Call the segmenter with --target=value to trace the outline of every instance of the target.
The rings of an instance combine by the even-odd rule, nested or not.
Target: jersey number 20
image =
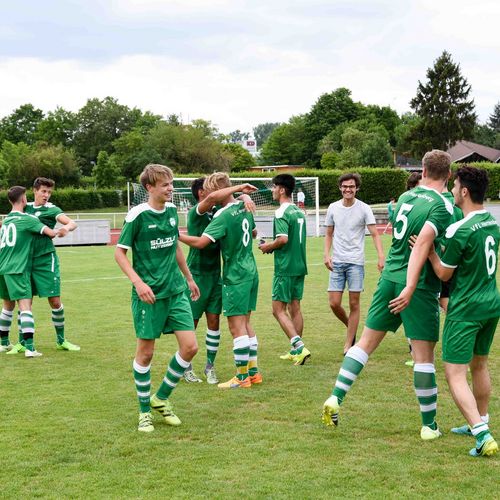
[[[0,248],[4,248],[5,246],[12,247],[15,245],[17,234],[17,230],[15,224],[6,224],[8,225],[3,225],[0,231]]]

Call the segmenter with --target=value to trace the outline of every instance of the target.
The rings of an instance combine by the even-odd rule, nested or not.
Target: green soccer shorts
[[[211,275],[199,275],[193,274],[193,278],[197,285],[200,291],[200,296],[198,300],[192,301],[190,297],[190,289],[185,290],[190,302],[194,320],[199,320],[205,312],[220,315],[222,311],[222,281],[219,274]]]
[[[26,271],[26,272],[18,274],[10,274],[0,275],[0,297],[3,299],[12,301],[24,299],[31,299],[33,295],[31,286],[30,273]]]
[[[389,309],[389,302],[400,294],[403,289],[404,285],[380,278],[379,282],[371,303],[365,325],[371,329],[379,331],[396,331],[403,323],[406,337],[410,339],[437,342],[439,338],[439,305],[437,292],[421,289],[416,289],[408,306],[399,314],[392,314]]]
[[[252,280],[241,282],[237,284],[223,285],[222,296],[223,313],[225,317],[232,316],[246,315],[250,312],[255,310],[256,308],[259,280],[257,273]]]
[[[137,296],[133,296],[131,306],[136,336],[138,338],[150,340],[159,338],[162,333],[172,333],[176,331],[194,331],[194,324],[189,301],[184,291],[173,296],[161,299],[156,299],[155,304],[149,304],[140,300]]]
[[[302,300],[304,287],[304,282],[305,276],[275,276],[273,277],[272,292],[272,300],[289,304],[294,300]]]
[[[56,252],[51,252],[46,254],[38,256],[33,259],[31,274],[32,287],[33,295],[37,295],[40,297],[60,297],[60,271],[59,260]]]
[[[490,349],[498,322],[499,317],[475,321],[456,321],[446,318],[443,331],[442,360],[448,363],[457,364],[469,364],[472,360],[474,355],[485,356],[489,354]]]

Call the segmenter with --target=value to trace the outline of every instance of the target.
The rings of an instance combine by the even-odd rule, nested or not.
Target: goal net
[[[256,206],[257,211],[255,217],[259,237],[272,237],[273,231],[273,220],[274,212],[279,204],[272,199],[272,178],[245,178],[238,177],[230,179],[233,185],[250,183],[259,189],[250,195]],[[320,236],[319,219],[319,181],[317,177],[296,177],[296,185],[292,197],[293,202],[297,204],[303,196],[298,193],[303,192],[304,204],[304,211],[306,215],[307,236]],[[173,202],[179,211],[179,225],[186,227],[186,213],[196,202],[191,192],[191,184],[195,178],[174,178],[174,185]],[[142,203],[146,202],[148,198],[148,193],[140,183],[128,183],[128,209]]]

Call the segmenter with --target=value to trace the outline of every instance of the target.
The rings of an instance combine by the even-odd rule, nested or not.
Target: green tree
[[[4,141],[1,152],[2,164],[5,169],[4,174],[5,184],[10,185],[18,185],[31,186],[35,178],[41,176],[51,178],[60,186],[77,185],[80,175],[80,173],[75,155],[71,150],[66,149],[61,145],[54,146],[41,143],[32,146],[22,143],[14,144],[8,141]]]
[[[32,104],[25,104],[14,110],[14,112],[0,120],[0,144],[6,140],[15,144],[22,142],[29,144],[33,144],[36,140],[35,134],[39,124],[43,119],[44,115],[42,110],[34,107]]]
[[[491,147],[495,147],[497,136],[500,136],[500,133],[495,133],[495,131],[487,125],[476,124],[473,134],[472,140],[477,143],[483,145]]]
[[[253,128],[253,133],[256,141],[259,150],[276,127],[277,128],[280,124],[279,122],[267,122],[258,125]]]
[[[299,115],[291,118],[288,123],[281,125],[274,129],[267,140],[262,147],[260,153],[261,159],[261,163],[273,165],[282,164],[301,165],[307,160],[306,145],[306,119],[304,115]]]
[[[500,133],[500,102],[498,102],[495,106],[493,112],[490,116],[488,122],[488,126],[496,133]]]
[[[111,154],[115,151],[113,144],[122,134],[131,130],[142,120],[143,116],[141,111],[137,109],[131,109],[124,105],[119,104],[115,98],[107,97],[102,100],[95,98],[89,99],[76,115],[77,127],[73,142],[75,150],[79,158],[84,174],[89,174],[92,167],[92,162],[97,162],[97,156],[100,151],[105,151]]]
[[[474,100],[469,98],[471,87],[461,73],[459,64],[454,63],[449,53],[445,51],[434,63],[434,67],[427,69],[427,83],[419,82],[415,98],[411,100],[410,104],[419,118],[410,134],[414,155],[421,156],[428,148],[427,144],[439,149],[446,150],[457,141],[463,139],[471,139],[477,117],[474,111]]]
[[[339,88],[332,92],[321,95],[306,116],[306,139],[305,152],[306,158],[310,160],[314,166],[318,166],[320,161],[320,153],[318,150],[318,145],[319,141],[338,125],[347,122],[355,120],[361,116],[361,105],[354,103],[351,97],[351,91],[346,88]]]
[[[234,143],[238,143],[248,139],[250,134],[246,132],[242,132],[238,129],[227,134],[229,142]]]
[[[115,162],[114,158],[110,157],[106,151],[100,151],[97,158],[97,162],[92,171],[92,175],[95,177],[96,186],[100,188],[113,187],[119,184],[120,178],[120,171]]]
[[[50,111],[44,119],[40,121],[36,130],[35,135],[36,140],[44,142],[48,144],[55,145],[61,144],[67,147],[72,145],[77,126],[76,114],[59,107],[57,107],[55,111]]]
[[[223,146],[224,150],[230,153],[233,157],[231,163],[230,169],[235,172],[242,171],[246,170],[256,164],[256,162],[252,155],[242,146],[236,143],[228,143]]]

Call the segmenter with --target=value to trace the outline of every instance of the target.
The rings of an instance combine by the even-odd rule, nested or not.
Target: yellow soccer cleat
[[[141,413],[139,414],[139,418],[138,431],[140,432],[149,433],[154,431],[153,421],[152,420],[152,416],[150,412],[144,412],[146,413]]]
[[[339,403],[337,397],[332,395],[325,402],[323,406],[322,421],[326,426],[338,426],[339,416]]]
[[[222,389],[230,389],[247,388],[251,388],[252,382],[251,384],[250,377],[248,377],[243,380],[238,379],[236,376],[226,382],[218,384],[218,387]]]
[[[306,360],[310,358],[311,354],[309,350],[305,347],[304,346],[301,352],[296,354],[293,358],[295,362],[294,363],[295,366],[297,366],[305,364]]]
[[[442,434],[438,427],[434,430],[432,429],[428,426],[422,426],[420,435],[422,440],[427,441],[434,440],[442,436]]]
[[[177,426],[181,425],[181,420],[177,417],[173,411],[172,405],[169,400],[165,400],[158,398],[156,394],[151,397],[150,402],[151,408],[159,412],[164,418],[165,422],[169,425],[173,426]]]

